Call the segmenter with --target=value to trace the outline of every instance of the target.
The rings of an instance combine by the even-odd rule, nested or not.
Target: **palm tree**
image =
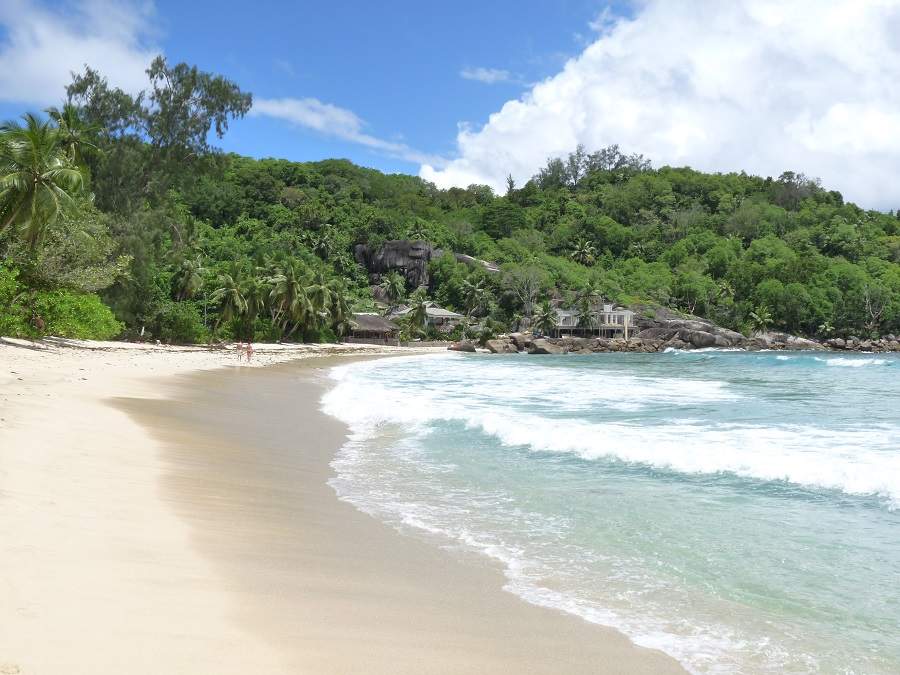
[[[216,324],[217,329],[223,322],[228,322],[235,318],[243,317],[247,310],[247,302],[238,283],[232,274],[224,273],[219,276],[218,281],[219,287],[212,293],[211,300],[219,306],[219,315]]]
[[[84,165],[83,151],[88,148],[97,149],[97,147],[91,140],[99,130],[98,126],[85,123],[78,106],[66,103],[61,110],[55,107],[48,108],[46,111],[51,119],[56,123],[60,136],[60,142],[70,162],[75,165]]]
[[[396,271],[392,271],[383,278],[380,286],[384,292],[389,301],[393,304],[400,302],[404,297],[406,293],[406,282],[403,276]]]
[[[330,316],[332,329],[339,338],[345,335],[350,329],[350,319],[352,312],[350,306],[350,298],[344,285],[340,280],[333,280],[329,282],[329,286],[331,293],[331,304],[328,310]]]
[[[577,323],[578,327],[591,329],[591,332],[596,325],[597,317],[590,305],[589,302],[583,301],[578,306]]]
[[[329,312],[332,302],[332,291],[326,278],[323,271],[319,270],[314,274],[311,284],[305,288],[305,291],[313,310],[314,315],[317,323],[322,324],[328,318]]]
[[[245,337],[252,338],[253,328],[254,324],[257,318],[265,309],[270,290],[269,286],[264,279],[252,275],[244,278],[241,283],[240,287],[246,303],[246,308],[244,313]]]
[[[749,316],[752,326],[757,332],[766,333],[773,320],[772,314],[769,308],[765,305],[761,305],[754,310],[750,312]]]
[[[408,232],[408,238],[411,240],[428,240],[429,234],[425,223],[418,219],[410,228]]]
[[[420,291],[416,291],[410,298],[410,310],[407,316],[408,323],[411,329],[419,333],[425,332],[427,320],[427,302],[425,294]]]
[[[268,281],[272,284],[270,297],[273,322],[284,332],[293,323],[288,335],[296,331],[303,322],[307,321],[313,311],[312,306],[306,294],[302,271],[297,261],[289,260],[277,274]]]
[[[202,287],[203,283],[201,262],[199,258],[195,259],[185,258],[180,263],[173,277],[173,285],[175,289],[175,298],[180,301],[193,298]]]
[[[556,312],[546,300],[534,315],[533,322],[534,327],[543,333],[547,333],[557,326],[557,316]]]
[[[485,285],[484,279],[479,278],[473,282],[468,279],[463,280],[461,285],[464,303],[467,311],[467,316],[471,316],[475,311],[482,308],[487,291]]]
[[[596,260],[596,248],[588,241],[584,239],[576,241],[570,254],[570,257],[575,261],[587,266],[593,265]]]
[[[23,227],[23,236],[30,249],[35,249],[46,231],[56,220],[65,205],[71,203],[84,184],[83,174],[69,163],[58,129],[48,121],[40,121],[30,113],[23,116],[25,126],[10,121],[0,128],[0,231],[12,226]]]

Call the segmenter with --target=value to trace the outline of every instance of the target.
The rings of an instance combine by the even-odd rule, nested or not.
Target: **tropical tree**
[[[265,310],[270,291],[269,285],[266,280],[254,275],[250,275],[241,280],[240,288],[246,303],[246,308],[244,314],[244,319],[245,337],[252,337],[254,323],[259,315],[263,313]]]
[[[461,287],[463,299],[466,309],[466,315],[470,317],[475,312],[483,307],[487,293],[484,278],[479,278],[474,281],[465,278],[462,282]]]
[[[180,301],[193,298],[202,287],[203,283],[202,270],[200,259],[185,258],[179,263],[172,280],[175,299]]]
[[[410,310],[406,317],[411,330],[420,333],[424,332],[427,324],[427,300],[424,292],[419,289],[410,297]]]
[[[303,273],[298,263],[293,260],[289,260],[278,273],[268,281],[272,286],[270,293],[270,304],[273,322],[278,326],[282,332],[288,331],[289,335],[296,331],[304,321],[308,321],[313,313],[313,309],[305,289]]]
[[[332,329],[338,337],[344,336],[349,330],[351,326],[350,321],[352,315],[352,311],[350,305],[350,298],[346,288],[341,280],[330,280],[328,284],[331,294],[331,303],[328,309]]]
[[[770,309],[766,305],[762,305],[749,313],[749,318],[752,326],[755,331],[763,333],[766,333],[773,321],[773,317]]]
[[[0,127],[0,232],[12,226],[21,228],[23,237],[29,248],[34,251],[50,226],[56,221],[64,206],[73,203],[73,198],[84,186],[83,174],[69,162],[58,129],[48,121],[42,121],[29,113],[22,117],[25,125],[10,121]]]
[[[384,276],[380,285],[386,296],[391,303],[395,304],[403,300],[406,294],[406,282],[403,276],[395,271],[393,271]]]
[[[591,330],[596,327],[597,317],[588,302],[582,301],[578,306],[577,321],[579,327],[586,328]]]
[[[231,273],[222,273],[218,279],[218,287],[211,296],[211,300],[218,305],[219,315],[216,324],[217,329],[224,322],[229,322],[233,319],[242,317],[247,312],[247,301],[238,282]]]
[[[570,254],[570,256],[574,261],[587,266],[593,265],[596,260],[596,248],[587,240],[581,239],[576,241]]]
[[[84,150],[89,149],[97,150],[97,146],[94,141],[99,130],[99,126],[87,123],[83,118],[80,109],[75,105],[68,103],[60,109],[54,107],[48,108],[46,112],[56,125],[60,136],[59,141],[69,161],[74,165],[84,166]]]
[[[555,309],[551,306],[549,302],[545,301],[538,309],[533,318],[533,325],[542,333],[547,333],[557,326],[557,315]]]
[[[320,325],[326,323],[329,317],[329,313],[332,303],[332,290],[326,277],[322,269],[315,272],[310,284],[305,288],[305,292],[311,306],[315,322]]]

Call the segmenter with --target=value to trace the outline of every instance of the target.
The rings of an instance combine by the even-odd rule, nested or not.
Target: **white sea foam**
[[[806,425],[717,423],[685,419],[664,419],[657,422],[589,421],[577,417],[579,411],[601,407],[629,412],[653,405],[675,407],[741,399],[721,382],[578,372],[533,366],[513,369],[487,365],[457,372],[457,377],[421,385],[413,379],[402,384],[379,382],[377,363],[340,367],[333,372],[339,384],[323,398],[323,409],[360,431],[390,424],[421,430],[436,421],[455,421],[495,437],[506,445],[525,447],[538,452],[570,453],[586,460],[614,460],[688,474],[727,473],[750,479],[787,482],[808,487],[836,490],[855,495],[879,495],[888,499],[892,508],[900,503],[900,454],[891,450],[900,447],[900,426],[839,430]],[[603,386],[606,378],[613,380],[611,386]],[[527,380],[520,380],[524,369]]]
[[[837,357],[814,357],[816,361],[824,363],[830,367],[861,367],[877,365],[887,365],[893,362],[884,358]]]
[[[569,526],[563,513],[551,521],[523,512],[500,491],[480,494],[449,484],[442,475],[452,475],[453,466],[422,462],[421,448],[435,429],[448,422],[490,436],[505,445],[541,453],[566,453],[590,461],[618,461],[685,474],[729,474],[758,480],[780,481],[862,495],[881,494],[896,503],[900,498],[900,431],[895,424],[839,429],[810,424],[715,422],[703,417],[703,405],[754,405],[750,394],[741,394],[726,382],[686,376],[705,365],[680,359],[679,378],[657,365],[639,375],[624,369],[557,368],[536,361],[527,365],[447,355],[427,365],[416,359],[354,364],[333,370],[336,385],[323,399],[323,410],[349,423],[352,437],[334,461],[337,476],[331,482],[341,498],[378,517],[474,549],[503,563],[508,590],[534,604],[555,608],[622,631],[638,644],[667,652],[695,672],[781,672],[785,663],[809,672],[822,669],[813,656],[785,652],[784,647],[695,615],[671,615],[671,607],[690,606],[688,597],[672,603],[671,588],[656,587],[653,577],[625,578],[629,588],[625,605],[597,602],[591,586],[572,585],[562,589],[547,581],[568,567],[575,578],[593,567],[592,551],[574,550],[559,537]],[[372,435],[390,444],[388,462],[373,461]],[[418,481],[411,485],[401,481],[405,461]],[[588,578],[586,583],[607,586],[603,579]],[[627,576],[634,567],[626,562],[620,572]],[[778,355],[778,360],[795,359],[794,355]],[[752,661],[757,667],[738,666]]]

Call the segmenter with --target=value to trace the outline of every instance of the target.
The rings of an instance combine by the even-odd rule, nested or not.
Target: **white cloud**
[[[367,147],[378,152],[410,162],[442,167],[444,161],[439,157],[420,152],[403,143],[385,140],[364,132],[365,122],[352,111],[312,98],[285,98],[277,99],[255,98],[251,111],[252,115],[272,117],[283,120],[295,125]]]
[[[567,62],[561,73],[535,85],[519,99],[509,101],[478,130],[461,125],[457,138],[458,156],[441,170],[424,162],[419,174],[441,186],[487,183],[501,190],[510,172],[520,183],[530,177],[551,156],[564,155],[580,143],[594,150],[616,142],[626,151],[643,153],[657,164],[688,165],[705,170],[741,170],[775,176],[788,169],[823,178],[823,184],[866,206],[892,209],[900,205],[900,60],[900,0],[799,0],[788,3],[778,0],[691,1],[646,0],[635,6],[634,18],[613,20],[606,14],[591,26],[600,33],[581,55]]]
[[[512,80],[510,72],[506,70],[481,67],[465,68],[460,71],[460,76],[464,79],[472,80],[488,84],[493,84],[501,82],[507,82]]]
[[[152,44],[152,24],[154,9],[151,2],[115,2],[111,0],[85,0],[77,4],[51,10],[32,0],[1,0],[0,10],[0,101],[37,105],[57,104],[63,99],[73,71],[80,72],[86,63],[106,76],[111,84],[127,91],[136,91],[144,87],[147,81],[145,71],[153,57],[161,51]]]

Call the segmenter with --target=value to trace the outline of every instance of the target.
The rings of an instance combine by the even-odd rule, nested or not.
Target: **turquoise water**
[[[663,354],[601,354],[589,356],[444,355],[390,359],[339,366],[331,373],[336,385],[324,398],[323,409],[349,423],[353,435],[334,461],[337,477],[331,482],[341,498],[403,530],[420,533],[442,546],[472,549],[503,562],[509,591],[532,603],[554,607],[621,630],[639,644],[664,650],[695,672],[900,673],[900,363],[897,355],[790,354],[727,352],[675,352]]]

